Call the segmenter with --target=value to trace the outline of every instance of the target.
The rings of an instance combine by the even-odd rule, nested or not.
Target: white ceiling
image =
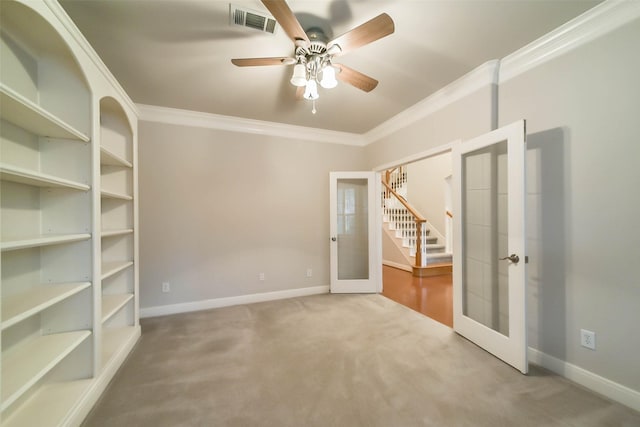
[[[138,103],[340,131],[362,133],[368,131],[487,61],[503,57],[596,5],[599,1],[575,0],[566,1],[514,0],[490,1],[421,1],[375,0],[289,1],[290,7],[305,29],[310,24],[328,25],[336,37],[386,11],[395,22],[395,33],[341,57],[339,62],[379,80],[379,86],[368,94],[341,82],[336,89],[326,90],[321,88],[316,113],[312,115],[310,101],[295,99],[295,88],[289,82],[293,66],[237,67],[230,63],[231,58],[293,56],[293,44],[282,29],[273,35],[229,24],[229,2],[214,0],[59,0],[62,5],[133,100]],[[249,9],[269,13],[259,0],[236,0],[233,4]]]

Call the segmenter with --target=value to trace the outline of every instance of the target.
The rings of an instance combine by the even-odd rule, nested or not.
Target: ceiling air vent
[[[230,23],[232,24],[255,29],[267,33],[274,34],[276,30],[276,22],[274,18],[267,14],[251,10],[230,4]]]

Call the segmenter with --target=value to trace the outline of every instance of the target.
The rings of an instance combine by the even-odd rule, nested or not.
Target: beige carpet
[[[606,400],[545,371],[534,368],[531,375],[524,376],[454,333],[449,328],[379,295],[320,295],[309,297],[239,306],[142,320],[143,334],[137,346],[84,424],[88,426],[475,426],[640,426],[640,413]]]

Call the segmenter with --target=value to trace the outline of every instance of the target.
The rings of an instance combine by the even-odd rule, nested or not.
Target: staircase
[[[447,252],[445,245],[439,242],[444,242],[444,237],[427,222],[420,224],[421,253],[416,263],[418,227],[415,215],[406,207],[407,181],[406,168],[400,167],[386,174],[387,182],[393,191],[385,191],[382,198],[383,222],[383,231],[394,239],[397,247],[403,254],[407,262],[412,268],[414,276],[423,277],[449,273],[452,269],[452,254]],[[405,204],[398,199],[404,199]]]

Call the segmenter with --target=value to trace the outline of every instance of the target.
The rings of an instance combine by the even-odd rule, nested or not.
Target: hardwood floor
[[[430,277],[415,277],[409,272],[391,267],[383,266],[383,290],[382,295],[436,320],[448,326],[453,328],[452,273]]]

